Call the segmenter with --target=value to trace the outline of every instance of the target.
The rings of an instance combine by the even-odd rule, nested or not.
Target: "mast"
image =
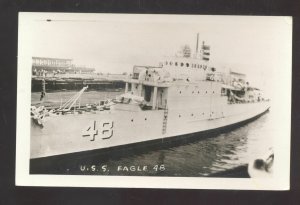
[[[199,33],[197,33],[197,37],[196,46],[196,57],[195,55],[196,59],[198,55],[198,49],[199,37]]]

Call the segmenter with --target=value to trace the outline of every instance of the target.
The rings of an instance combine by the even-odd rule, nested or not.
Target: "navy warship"
[[[133,66],[133,71],[125,81],[125,93],[120,95],[113,99],[105,100],[88,105],[80,105],[80,98],[84,97],[84,92],[88,87],[84,88],[66,102],[57,107],[31,106],[31,147],[30,158],[34,160],[85,152],[89,151],[114,150],[132,146],[167,143],[179,138],[188,138],[192,136],[198,136],[202,133],[230,128],[255,119],[270,109],[270,100],[265,98],[261,90],[252,86],[247,80],[245,74],[231,71],[226,72],[220,71],[210,63],[210,46],[203,42],[199,45],[197,37],[195,52],[188,46],[183,46],[175,56],[167,57],[157,66]]]

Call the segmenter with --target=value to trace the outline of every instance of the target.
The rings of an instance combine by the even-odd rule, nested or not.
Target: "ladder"
[[[167,105],[165,109],[164,109],[163,124],[162,130],[162,134],[165,134],[166,132],[167,126],[168,114],[168,110]]]

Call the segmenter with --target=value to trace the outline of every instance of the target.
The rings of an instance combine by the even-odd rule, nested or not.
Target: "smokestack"
[[[203,60],[208,61],[210,56],[210,46],[206,45],[205,44],[204,40],[202,43],[202,47],[201,51],[202,57]]]

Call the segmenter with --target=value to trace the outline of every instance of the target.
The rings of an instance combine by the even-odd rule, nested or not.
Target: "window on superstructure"
[[[189,63],[186,63],[186,66],[189,67]]]
[[[175,62],[175,66],[178,66],[178,64],[179,63]]]
[[[181,67],[185,66],[184,65],[184,63],[181,63]]]

